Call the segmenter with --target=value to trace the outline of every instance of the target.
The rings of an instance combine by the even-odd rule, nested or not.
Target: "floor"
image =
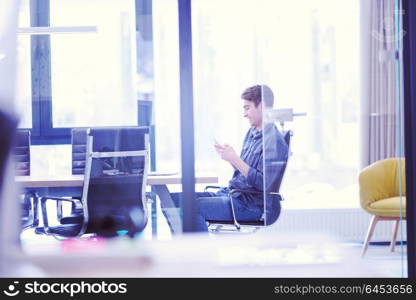
[[[363,259],[364,264],[368,265],[377,270],[381,277],[407,277],[407,249],[406,245],[398,245],[396,247],[395,252],[390,252],[390,245],[370,245]],[[357,250],[357,254],[361,252],[362,244],[361,242],[356,242],[354,243],[345,243],[345,247],[350,247]]]
[[[344,242],[340,243],[341,247],[347,250],[349,255],[353,255],[357,265],[354,276],[359,277],[368,277],[365,273],[361,273],[360,268],[366,266],[377,274],[376,277],[407,277],[406,246],[402,246],[398,245],[395,252],[389,252],[389,245],[370,245],[365,257],[360,259],[360,254],[362,245],[361,241],[354,241],[352,242]],[[30,254],[42,253],[42,254],[50,252],[54,247],[57,249],[61,247],[61,241],[49,236],[35,234],[33,229],[29,229],[22,232],[21,237],[21,242],[23,250]],[[161,241],[169,241],[173,239],[166,220],[158,207],[158,214],[157,223],[158,231],[157,236],[153,237],[152,230],[151,218],[149,218],[149,223],[145,229],[137,238],[148,241],[154,240]],[[208,238],[215,240],[215,236],[211,233]],[[327,274],[322,277],[332,277]]]
[[[26,229],[21,234],[21,241],[23,245],[27,244],[38,243],[42,243],[42,241],[58,241],[54,237],[42,235],[35,234],[34,229]],[[157,226],[158,230],[157,235],[157,239],[162,240],[171,239],[171,233],[165,218],[164,218],[159,205],[158,205],[157,210]],[[153,240],[152,227],[152,218],[149,216],[148,223],[146,226],[144,231],[140,234],[140,238],[148,240]],[[47,210],[48,212],[48,216],[52,216],[56,215],[56,208],[52,205],[48,206]],[[64,206],[63,209],[64,215],[68,213],[69,207]],[[148,205],[149,213],[151,210],[151,204]],[[42,226],[42,220],[40,220],[40,226]],[[52,220],[51,222],[56,222],[56,220]]]

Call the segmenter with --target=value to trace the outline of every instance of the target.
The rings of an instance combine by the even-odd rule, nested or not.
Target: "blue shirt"
[[[229,182],[229,189],[235,189],[257,191],[264,191],[265,188],[267,192],[279,192],[281,180],[288,157],[288,146],[283,136],[274,124],[267,124],[264,129],[265,133],[264,144],[264,148],[266,152],[265,158],[263,158],[263,132],[258,130],[254,127],[250,128],[245,137],[240,157],[250,167],[246,178],[237,168],[234,172],[232,178]],[[235,197],[239,199],[248,207],[252,205],[263,207],[263,194],[250,194],[240,193]],[[263,166],[263,159],[266,164],[266,181],[264,181]]]

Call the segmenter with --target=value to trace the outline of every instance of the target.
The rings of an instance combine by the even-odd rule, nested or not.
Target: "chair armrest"
[[[56,201],[57,217],[58,220],[60,221],[62,218],[63,213],[62,208],[62,201]]]
[[[204,192],[207,192],[208,189],[220,189],[224,187],[218,186],[207,186],[204,188]]]
[[[254,195],[258,195],[263,194],[263,191],[258,191],[246,190],[234,189],[230,191],[230,195],[233,195],[234,193],[249,194]],[[283,196],[279,193],[275,192],[269,192],[268,194],[272,196],[278,196],[280,197],[280,201],[282,201],[284,200]]]
[[[46,202],[49,200],[53,200],[58,202],[59,203],[63,202],[62,201],[66,202],[70,202],[74,204],[75,205],[75,209],[80,209],[80,211],[83,207],[81,201],[77,199],[54,197],[45,196],[40,198],[42,214],[43,221],[43,225],[45,233],[48,234],[50,233],[49,230],[48,214],[47,213]],[[58,213],[58,218],[59,216],[59,211]],[[57,207],[58,209],[58,204]]]
[[[280,197],[280,201],[283,201],[284,200],[284,196],[283,198],[282,194],[275,192],[271,192],[268,194],[275,196],[279,196]]]
[[[235,213],[234,205],[233,202],[233,198],[231,193],[229,193],[229,199],[230,201],[232,214],[233,220],[234,225],[239,232],[241,228],[241,227],[237,220]]]
[[[33,223],[32,227],[37,227],[39,223],[38,209],[39,199],[40,198],[37,192],[35,191],[28,191],[25,193],[25,197],[29,197],[33,199],[32,205]]]
[[[248,194],[252,194],[256,195],[263,194],[263,191],[246,190],[236,189],[232,189],[231,191],[230,189],[230,194],[239,193]]]
[[[47,200],[61,201],[74,203],[76,209],[81,209],[83,208],[82,203],[78,198],[71,198],[55,197],[45,196],[40,198],[41,204],[46,203]]]
[[[63,216],[62,205],[62,201],[58,201],[56,202],[57,208],[57,218],[59,221],[61,220]],[[74,203],[72,211],[72,213],[77,210],[76,204]],[[76,199],[81,200],[81,198],[79,197],[71,197],[71,199]],[[79,208],[77,209],[83,209],[81,208],[83,207]]]

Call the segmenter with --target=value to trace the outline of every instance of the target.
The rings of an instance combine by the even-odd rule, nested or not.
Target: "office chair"
[[[71,171],[72,175],[84,175],[85,169],[86,160],[87,128],[75,128],[71,130],[71,149],[72,147],[71,156]],[[76,218],[70,220],[68,216],[65,222],[70,222],[69,224],[74,222],[73,220],[81,218],[83,211],[82,209],[78,209],[73,203],[71,206],[71,218]],[[62,201],[57,201],[56,206],[57,218],[59,222],[63,216],[63,210]],[[44,228],[37,228],[36,233],[40,234],[44,234]]]
[[[369,226],[362,250],[362,258],[367,250],[376,225],[380,221],[394,221],[394,226],[390,246],[390,251],[394,252],[398,229],[401,218],[406,220],[406,197],[405,174],[405,162],[404,158],[390,158],[378,161],[365,168],[360,172],[359,177],[360,204],[362,208],[373,216]]]
[[[228,231],[233,232],[242,232],[246,229],[248,229],[252,232],[254,232],[261,228],[272,225],[278,219],[280,212],[280,206],[278,202],[284,200],[284,199],[280,193],[280,187],[284,177],[289,157],[292,153],[290,148],[293,131],[288,130],[283,132],[283,136],[288,146],[288,154],[285,161],[277,162],[270,162],[270,165],[275,164],[280,164],[280,173],[276,178],[276,182],[272,183],[270,191],[266,193],[266,206],[264,207],[264,211],[262,219],[258,221],[238,221],[235,214],[233,199],[233,195],[238,194],[247,194],[264,195],[263,191],[251,191],[234,189],[229,192],[230,201],[233,218],[232,221],[225,220],[221,221],[215,220],[207,220],[208,230],[213,233],[226,232]],[[211,189],[217,189],[222,188],[217,186],[206,186],[205,191]]]
[[[116,236],[118,231],[122,230],[127,231],[130,236],[143,230],[147,224],[148,212],[146,202],[145,191],[148,168],[148,127],[123,127],[121,128],[91,128],[87,130],[86,159],[83,189],[80,197],[65,198],[61,197],[41,197],[41,208],[44,225],[43,229],[46,234],[60,238],[79,237],[85,234],[90,234],[107,237]],[[67,202],[71,203],[77,213],[66,217],[61,215],[58,226],[51,226],[48,216],[47,201]]]
[[[17,176],[30,176],[31,169],[30,140],[30,130],[22,129],[17,129],[16,133],[12,152],[14,157],[15,167],[15,172]],[[21,223],[21,227],[23,230],[38,226],[39,222],[38,211],[38,207],[39,197],[36,191],[29,190],[25,190],[21,197],[22,216]]]
[[[71,149],[72,147],[71,156],[71,169],[72,175],[84,175],[85,171],[86,160],[87,144],[87,132],[88,128],[75,128],[71,130]],[[83,213],[83,209],[77,209],[73,203],[71,206],[71,217],[67,216],[62,222],[65,224],[69,224],[80,218]],[[63,209],[61,200],[56,202],[57,219],[60,221],[63,215]],[[44,233],[43,230],[38,230],[39,233]]]
[[[4,179],[9,156],[11,152],[14,145],[14,142],[17,124],[17,120],[12,116],[0,109],[0,128],[2,133],[0,136],[0,193],[3,189]],[[1,194],[0,195],[0,201],[2,201]]]
[[[87,128],[75,128],[71,130],[72,164],[72,175],[83,175],[85,171],[86,160],[87,138]],[[64,219],[61,223],[66,224],[73,223],[78,217],[78,220],[84,211],[77,209],[75,205],[71,205],[71,216]],[[58,201],[57,203],[57,218],[59,221],[62,219],[63,213],[62,202]],[[146,196],[149,202],[156,201],[154,193],[148,192]],[[104,168],[111,169],[111,166],[105,165]],[[43,230],[39,230],[39,233],[43,233]]]
[[[71,130],[71,171],[72,175],[84,175],[86,162],[86,156],[87,132],[88,128],[75,128]],[[78,207],[73,203],[71,203],[71,209],[70,216],[65,216],[66,219],[61,222],[61,224],[70,224],[78,222],[82,219],[83,211],[82,207]],[[61,221],[63,214],[63,201],[56,201],[56,217],[58,221]],[[45,230],[44,227],[39,227],[35,229],[35,234],[45,234]],[[82,193],[82,189],[80,189],[79,193]]]

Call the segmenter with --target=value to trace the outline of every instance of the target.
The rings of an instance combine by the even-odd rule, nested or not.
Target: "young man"
[[[265,124],[263,129],[263,107],[273,107],[274,98],[273,93],[267,85],[256,85],[246,89],[241,96],[243,100],[244,117],[248,119],[251,126],[244,139],[241,155],[239,156],[231,146],[218,144],[214,145],[221,158],[230,163],[235,170],[227,188],[222,188],[215,193],[211,192],[197,193],[197,231],[208,231],[206,221],[232,221],[233,217],[229,194],[232,188],[249,192],[234,193],[232,200],[237,221],[258,221],[264,219],[264,186],[267,191],[275,191],[282,175],[283,165],[276,162],[287,161],[288,147],[282,135],[274,124]],[[266,201],[266,218],[268,224],[274,222],[280,214],[280,198],[268,197]],[[263,169],[263,138],[267,155],[266,159],[266,182],[264,182]],[[172,199],[179,208],[181,193],[172,193]],[[275,162],[273,165],[267,162]]]

